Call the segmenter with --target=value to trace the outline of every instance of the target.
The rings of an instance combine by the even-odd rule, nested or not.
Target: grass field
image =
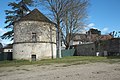
[[[60,59],[59,58],[55,59],[49,59],[37,61],[32,61],[32,62],[25,60],[20,60],[6,61],[0,61],[0,67],[17,66],[15,67],[19,66],[24,65],[35,65],[33,64],[42,65],[48,65],[56,63],[59,64],[63,63],[69,65],[70,65],[85,64],[97,62],[101,62],[112,63],[116,63],[120,62],[120,58],[118,57],[98,57],[86,56],[88,57],[84,56],[73,56],[69,57],[65,57]]]

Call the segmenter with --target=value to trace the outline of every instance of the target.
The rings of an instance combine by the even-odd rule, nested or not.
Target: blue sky
[[[96,28],[97,28],[101,30],[103,34],[105,34],[114,30],[116,31],[120,30],[120,0],[91,0],[90,2],[90,6],[88,10],[89,19],[88,19],[90,24],[88,25]]]
[[[87,18],[88,22],[87,23],[89,28],[95,28],[101,30],[103,34],[105,34],[111,32],[115,30],[116,31],[120,31],[120,0],[90,0],[90,4],[88,8],[88,20]],[[5,19],[5,15],[4,10],[10,9],[11,8],[7,6],[8,2],[12,2],[16,0],[0,0],[1,7],[0,8],[0,37],[4,32],[8,31],[2,27],[6,26],[5,25],[4,23]],[[6,44],[12,41],[7,40],[2,40],[3,41],[1,42]],[[43,9],[40,11],[44,13],[46,11],[42,11],[45,9]]]

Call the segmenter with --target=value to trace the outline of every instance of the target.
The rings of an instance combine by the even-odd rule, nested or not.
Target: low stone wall
[[[77,45],[75,47],[76,51],[75,52],[75,56],[96,56],[96,51],[95,44],[93,43],[89,44],[85,44]]]

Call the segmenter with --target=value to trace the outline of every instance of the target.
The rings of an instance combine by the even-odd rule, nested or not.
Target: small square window
[[[94,48],[91,49],[94,50]]]

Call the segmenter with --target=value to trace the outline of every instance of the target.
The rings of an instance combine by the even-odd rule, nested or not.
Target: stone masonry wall
[[[56,30],[53,24],[43,22],[33,21],[19,21],[21,22],[17,22],[15,25],[14,30],[15,35],[14,36],[14,43],[19,42],[32,42],[32,33],[36,33],[37,37],[35,38],[37,38],[37,42],[40,41],[45,41],[50,42],[50,25],[52,29],[51,32],[52,30],[52,42],[55,42],[56,44]]]
[[[118,38],[109,40],[109,46],[108,44],[109,48],[109,52],[113,52],[120,53],[120,39],[119,38],[117,39]]]
[[[56,57],[56,29],[54,25],[50,23],[35,21],[20,21],[16,23],[15,22],[14,29],[14,38],[13,53],[13,58],[16,59],[22,59],[31,60],[31,55],[36,55],[36,59],[39,60],[49,58],[53,57],[52,56],[52,54],[55,59]],[[33,32],[35,35],[36,41],[33,42]]]
[[[36,59],[39,60],[44,59],[48,59],[52,58],[52,52],[51,52],[53,49],[53,58],[56,58],[56,44],[52,44],[53,46],[52,48],[50,43],[25,43],[23,44],[14,44],[13,48],[14,46],[14,51],[13,49],[14,53],[13,58],[15,59],[22,60],[20,59],[27,60],[31,60],[31,55],[36,55]]]
[[[76,54],[74,55],[79,56],[95,56],[96,55],[96,51],[95,44],[93,43],[89,44],[84,44],[78,45],[75,47],[76,51]]]

